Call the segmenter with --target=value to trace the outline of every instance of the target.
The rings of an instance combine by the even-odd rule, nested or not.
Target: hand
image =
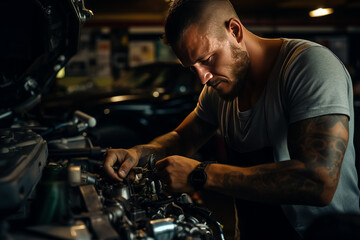
[[[174,192],[190,192],[195,191],[189,183],[188,178],[189,174],[193,171],[200,162],[196,161],[192,159],[180,156],[172,156],[159,160],[156,164],[156,170],[160,178],[167,186],[167,191]]]
[[[139,159],[138,155],[135,149],[109,149],[107,152],[105,161],[104,166],[105,172],[112,178],[120,181],[127,176],[130,171],[133,167],[137,166]],[[113,167],[118,161],[120,165],[120,166],[116,173]]]

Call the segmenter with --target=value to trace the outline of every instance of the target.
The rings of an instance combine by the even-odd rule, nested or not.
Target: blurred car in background
[[[101,88],[86,84],[91,87],[78,87],[79,90],[70,92],[63,88],[55,87],[52,93],[45,98],[35,111],[40,111],[43,121],[50,120],[57,120],[61,121],[72,116],[73,112],[77,110],[83,111],[96,119],[97,123],[95,127],[87,131],[95,144],[102,147],[125,148],[130,147],[136,144],[145,143],[158,136],[174,129],[195,107],[202,87],[194,73],[177,62],[157,62],[131,68],[120,78],[113,82],[111,86]]]

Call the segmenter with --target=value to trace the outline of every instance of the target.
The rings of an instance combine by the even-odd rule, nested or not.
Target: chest
[[[239,104],[238,100],[231,102],[224,102],[218,109],[218,120],[220,124],[220,129],[226,144],[230,148],[241,153],[250,152],[269,147],[273,147],[274,149],[275,155],[285,155],[287,158],[287,129],[288,123],[285,110],[278,94],[274,93],[269,94],[266,90],[260,97],[256,104],[249,110],[242,112],[239,109]]]

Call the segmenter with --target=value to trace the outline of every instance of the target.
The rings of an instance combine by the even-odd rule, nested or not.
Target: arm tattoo
[[[298,188],[303,188],[304,191],[313,192],[314,196],[316,193],[321,193],[327,190],[335,190],[340,176],[340,171],[343,158],[347,147],[348,137],[348,118],[344,115],[326,115],[324,116],[318,117],[305,120],[292,124],[289,129],[288,138],[288,146],[291,159],[300,160],[305,166],[304,170],[306,174],[299,176],[299,180],[291,179],[295,183],[299,183]],[[323,184],[315,184],[319,179],[320,174],[328,180],[329,185],[327,185],[329,189],[323,189]],[[309,179],[313,180],[310,183]]]
[[[239,171],[230,172],[223,177],[223,184],[226,186],[233,186],[235,191],[236,182],[243,185],[241,195],[242,199],[246,193],[253,194],[262,194],[265,196],[271,196],[274,202],[291,203],[311,203],[318,196],[335,190],[339,179],[342,161],[347,147],[348,135],[348,118],[343,115],[326,115],[324,116],[308,119],[294,123],[289,127],[288,138],[288,147],[290,155],[292,161],[285,161],[274,164],[266,164],[250,167],[246,173]]]
[[[306,120],[294,124],[295,126],[289,128],[289,138],[288,145],[290,154],[292,159],[298,159],[315,168],[321,168],[327,171],[330,178],[335,179],[339,177],[341,164],[346,150],[348,138],[348,117],[341,115],[328,115]],[[341,134],[342,130],[346,130],[346,134]]]

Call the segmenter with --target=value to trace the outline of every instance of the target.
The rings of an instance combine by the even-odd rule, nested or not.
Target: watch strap
[[[206,167],[210,164],[212,163],[216,163],[213,161],[204,161],[197,165],[195,169],[190,173],[189,177],[189,181],[192,187],[196,190],[202,190],[207,180],[207,175],[205,171]]]
[[[201,170],[205,170],[208,165],[215,162],[210,161],[203,161],[205,162],[201,162],[201,163],[197,165],[195,169]]]

